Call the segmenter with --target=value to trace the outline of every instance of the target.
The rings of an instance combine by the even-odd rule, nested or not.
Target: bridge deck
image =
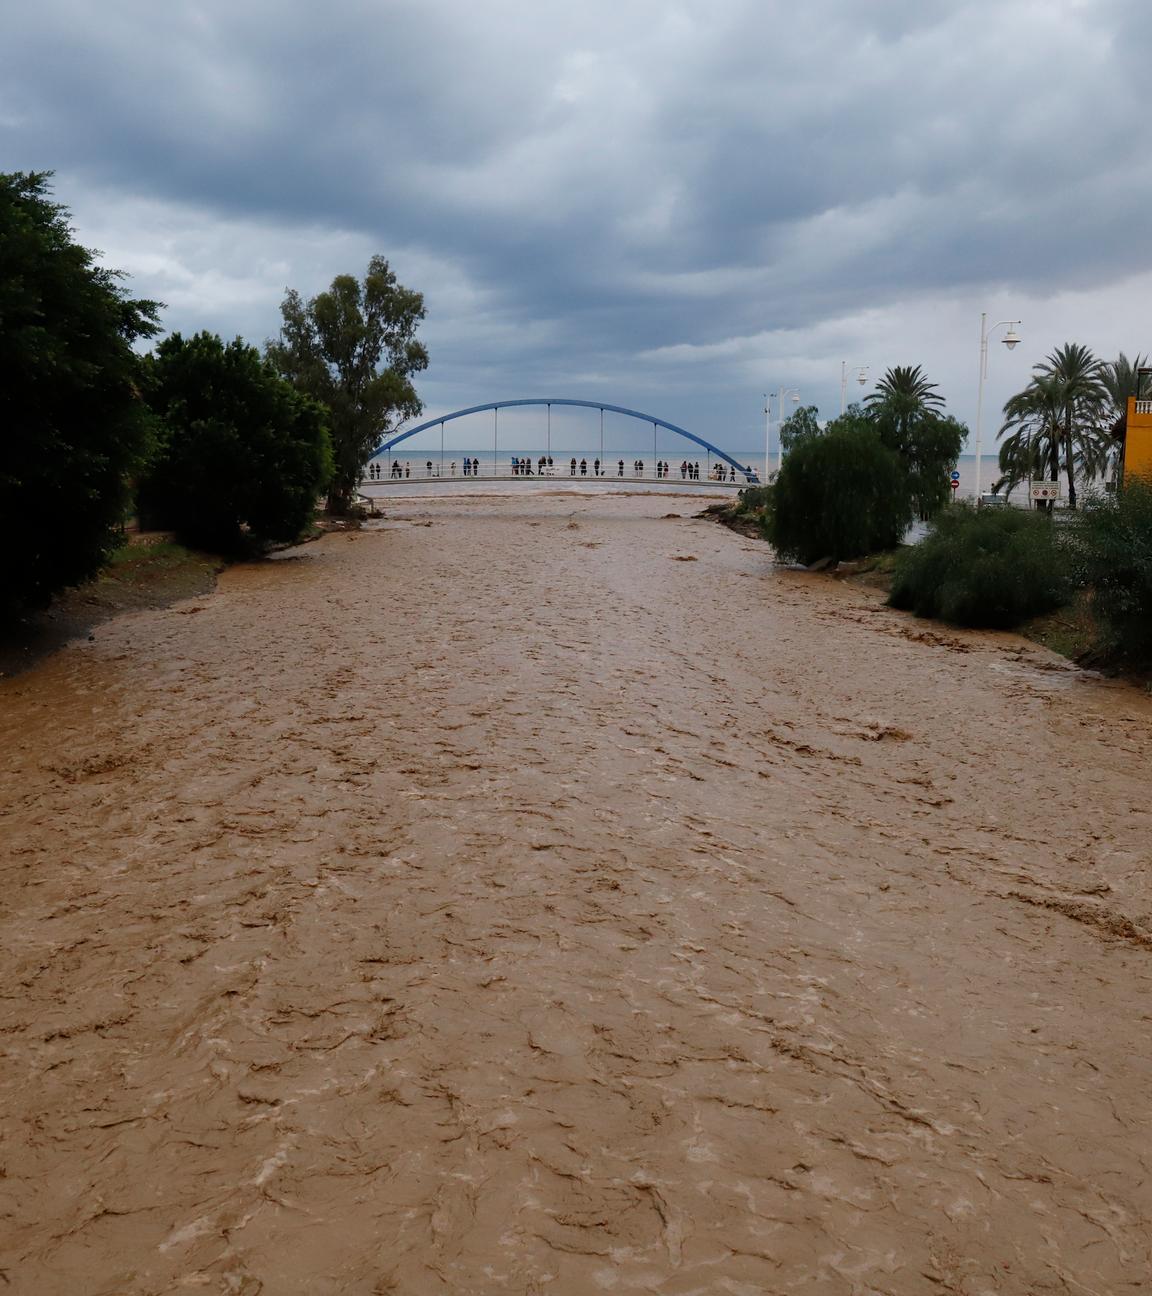
[[[641,476],[630,474],[624,476],[603,474],[599,476],[563,473],[516,475],[506,473],[469,475],[434,472],[430,474],[423,471],[406,477],[396,477],[385,474],[378,478],[362,478],[361,487],[398,487],[418,485],[481,485],[491,483],[512,483],[550,486],[563,485],[589,485],[622,487],[636,485],[661,488],[678,487],[736,491],[749,484],[744,481],[720,481],[703,478],[683,478],[678,474],[660,479],[651,474]]]

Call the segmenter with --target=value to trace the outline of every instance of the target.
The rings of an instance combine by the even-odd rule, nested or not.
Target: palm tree
[[[1061,434],[1062,430],[1059,388],[1053,380],[1034,377],[1029,386],[1009,399],[1004,408],[1005,419],[998,436],[1009,434],[1000,446],[999,464],[1003,477],[996,485],[997,490],[1004,486],[1009,491],[1020,482],[1045,479],[1055,481],[1059,480]]]
[[[1122,462],[1127,429],[1127,402],[1129,397],[1139,397],[1142,377],[1139,371],[1148,365],[1148,356],[1138,354],[1133,362],[1122,351],[1116,360],[1102,365],[1101,379],[1106,392],[1109,406],[1111,444],[1109,458]]]
[[[944,400],[918,366],[891,367],[865,401],[867,416],[876,430],[881,441],[899,454],[907,471],[910,490],[920,517],[927,518],[942,507],[948,496],[947,469],[955,464],[963,441],[964,429],[958,422],[943,415]]]
[[[936,384],[928,382],[920,365],[914,366],[898,366],[888,369],[883,378],[877,384],[875,390],[865,398],[865,403],[874,414],[881,406],[893,412],[931,412],[944,407],[944,399],[937,393]]]
[[[1101,427],[1108,400],[1102,373],[1103,367],[1088,348],[1068,342],[1035,367],[1030,385],[1006,401],[1000,434],[1012,433],[1001,452],[1001,469],[1013,473],[1030,465],[1046,467],[1056,481],[1062,465],[1067,475],[1069,508],[1076,509],[1076,472],[1092,480],[1106,470],[1110,448]]]

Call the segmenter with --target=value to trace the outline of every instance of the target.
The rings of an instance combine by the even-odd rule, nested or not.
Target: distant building
[[[1152,479],[1152,400],[1130,397],[1128,401],[1124,457],[1124,473],[1126,478],[1135,474]]]

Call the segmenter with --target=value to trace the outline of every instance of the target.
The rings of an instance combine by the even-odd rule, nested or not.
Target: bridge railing
[[[608,484],[634,482],[743,486],[747,483],[731,466],[691,463],[668,464],[667,470],[658,470],[655,464],[628,461],[597,464],[594,459],[545,463],[522,461],[518,464],[473,462],[458,458],[445,461],[428,459],[415,461],[398,459],[372,465],[380,470],[362,478],[362,484],[401,484],[405,482],[464,481],[560,481]]]

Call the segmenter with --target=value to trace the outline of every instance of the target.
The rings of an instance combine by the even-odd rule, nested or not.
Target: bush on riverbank
[[[912,503],[904,467],[897,455],[868,430],[834,431],[799,443],[785,460],[775,484],[767,534],[779,556],[808,565],[823,558],[838,562],[893,547],[900,541],[912,519]]]
[[[56,592],[93,576],[121,539],[129,495],[126,479],[139,468],[149,449],[149,420],[139,394],[140,362],[131,344],[157,332],[157,303],[127,298],[117,272],[98,266],[94,254],[74,242],[67,209],[51,200],[48,173],[0,174],[0,422],[3,432],[3,465],[0,469],[0,514],[11,537],[0,559],[0,619],[10,620],[20,609],[45,606]]]
[[[1085,502],[1074,529],[1075,570],[1078,581],[1091,590],[1091,609],[1100,626],[1107,651],[1119,661],[1139,667],[1152,666],[1152,485],[1139,478],[1128,482],[1116,496],[1092,496]]]
[[[963,626],[1011,629],[1028,619],[1052,611],[1067,602],[1072,592],[1068,555],[1062,550],[1049,515],[1012,509],[978,509],[962,504],[951,506],[937,518],[927,538],[899,555],[888,605]]]
[[[164,340],[148,360],[148,398],[160,425],[159,451],[140,487],[140,510],[149,525],[167,528],[196,547],[234,555],[258,543],[294,541],[314,518],[317,499],[331,474],[331,453],[322,407],[297,393],[252,347],[237,339],[226,346],[218,336],[204,332],[186,340],[177,333]]]

